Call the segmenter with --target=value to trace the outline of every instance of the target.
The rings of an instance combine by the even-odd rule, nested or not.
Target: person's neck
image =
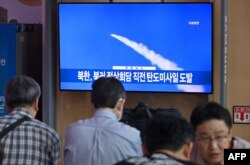
[[[114,112],[114,109],[107,107],[104,107],[96,109],[96,111],[100,110],[104,110],[112,112]]]
[[[96,109],[96,111],[100,110],[100,109],[108,111],[114,113],[118,120],[120,120],[120,117],[117,110],[114,108],[114,109],[107,107],[102,107],[104,108],[100,108]]]
[[[185,160],[187,160],[187,158],[183,155],[181,151],[173,151],[165,149],[162,149],[155,151],[158,152],[164,153],[178,159]]]
[[[32,106],[26,106],[24,107],[20,107],[22,110],[28,112],[34,119],[37,113]]]

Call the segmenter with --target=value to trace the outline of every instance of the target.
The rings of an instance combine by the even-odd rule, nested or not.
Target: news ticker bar
[[[224,165],[236,165],[234,164],[238,163],[238,165],[249,165],[250,163],[250,149],[224,149]]]

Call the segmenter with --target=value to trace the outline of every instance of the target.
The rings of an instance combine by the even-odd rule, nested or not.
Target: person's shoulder
[[[127,138],[131,139],[138,140],[139,137],[140,139],[140,131],[136,128],[120,122],[119,121],[118,126],[117,128],[119,128],[115,130],[118,130],[115,132],[122,135],[126,135],[127,137]]]
[[[245,148],[250,149],[250,142],[243,139],[239,137],[235,136],[233,138],[233,148],[236,149],[247,149]]]
[[[120,129],[121,129],[132,132],[136,133],[140,133],[140,131],[136,128],[124,123],[120,122],[118,122]]]
[[[60,139],[58,133],[51,127],[47,125],[47,124],[36,119],[32,119],[31,122],[30,126],[35,127],[33,128],[38,129],[45,134],[49,135],[51,138],[56,139],[56,141],[60,141],[58,140]]]
[[[13,120],[17,120],[12,118],[8,115],[4,115],[6,116],[1,116],[0,119],[0,125],[4,125],[2,126],[7,125],[13,122],[11,121]]]
[[[83,127],[85,124],[85,123],[89,121],[89,119],[80,119],[82,120],[78,120],[71,123],[67,126],[67,129],[70,129],[79,127]]]
[[[80,119],[82,120],[78,120],[73,122],[68,125],[66,129],[66,133],[67,135],[71,135],[72,133],[74,134],[76,132],[82,131],[87,127],[86,122],[87,124],[90,119]]]
[[[178,159],[180,160],[178,161],[184,165],[198,165],[198,164],[192,161],[188,160],[182,160]]]
[[[182,160],[170,157],[168,157],[164,155],[158,154],[154,154],[153,156],[135,157],[130,158],[119,162],[114,165],[145,165],[143,164],[152,165],[158,165],[156,164],[163,165],[173,164],[178,165],[198,165],[195,163],[190,161]]]
[[[120,161],[120,162],[113,164],[116,165],[136,165],[133,163],[127,162],[125,159],[124,161]]]
[[[118,162],[114,165],[139,165],[143,164],[147,162],[148,163],[150,161],[149,158],[144,156],[145,157],[135,157],[129,158],[125,160],[123,160],[119,162]]]

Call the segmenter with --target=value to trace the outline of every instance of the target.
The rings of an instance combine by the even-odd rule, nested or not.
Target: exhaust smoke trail
[[[183,68],[179,67],[178,66],[176,63],[170,60],[165,58],[161,55],[151,50],[145,45],[141,43],[138,43],[125,37],[118,35],[114,34],[110,34],[112,37],[120,41],[126,45],[131,48],[139,54],[143,56],[145,58],[149,60],[152,64],[153,65],[157,65],[160,69],[165,70],[184,70]],[[204,87],[201,85],[177,85],[177,88],[186,92],[202,92],[204,91]]]

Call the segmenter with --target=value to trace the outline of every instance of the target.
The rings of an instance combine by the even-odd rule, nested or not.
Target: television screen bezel
[[[134,91],[126,90],[126,92],[137,93],[164,93],[183,94],[213,94],[214,92],[214,26],[214,6],[213,2],[111,2],[113,3],[107,2],[58,2],[57,5],[57,26],[58,50],[58,56],[59,56],[58,60],[59,60],[58,64],[59,80],[58,79],[59,87],[59,91],[65,91],[88,92],[92,90],[90,89],[62,89],[61,84],[61,70],[60,72],[61,67],[61,63],[60,44],[60,36],[59,17],[59,12],[60,5],[80,4],[106,4],[104,5],[113,4],[207,4],[211,5],[211,91],[207,92],[195,92],[175,91]]]

